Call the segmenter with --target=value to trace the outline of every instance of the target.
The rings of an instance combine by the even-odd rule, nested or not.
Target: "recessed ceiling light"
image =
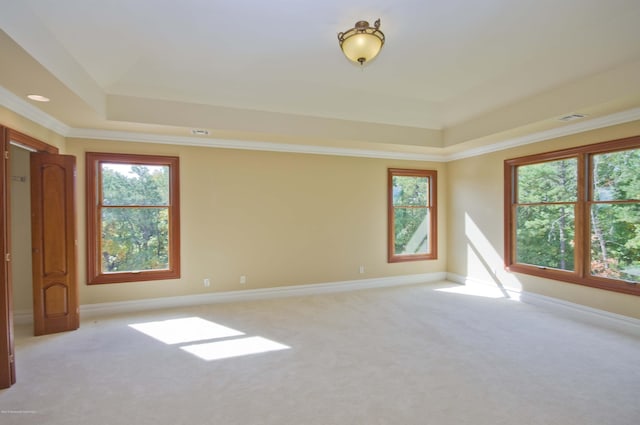
[[[202,136],[204,136],[209,135],[209,131],[205,129],[192,129],[191,131],[193,135]]]
[[[558,118],[559,121],[567,122],[582,119],[588,116],[584,114],[575,113],[577,114],[572,114],[568,115]]]
[[[31,94],[27,96],[30,99],[34,101],[41,102],[49,102],[50,100],[50,99],[44,96],[35,94]]]

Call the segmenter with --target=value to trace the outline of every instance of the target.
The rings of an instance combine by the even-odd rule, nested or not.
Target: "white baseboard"
[[[80,312],[81,320],[101,316],[167,308],[172,308],[217,303],[255,300],[264,299],[340,292],[433,282],[445,280],[446,272],[422,274],[336,282],[301,285],[212,293],[117,302],[80,305]]]
[[[512,298],[528,304],[534,305],[572,315],[575,317],[593,324],[630,332],[634,334],[640,334],[640,320],[635,318],[614,313],[567,301],[552,297],[506,287],[499,288],[505,292]],[[446,273],[446,280],[465,285],[479,284],[496,288],[496,283],[467,277],[450,273]]]
[[[33,310],[13,310],[13,319],[14,325],[26,325],[33,324]]]
[[[495,282],[485,281],[451,273],[432,273],[336,282],[244,290],[148,299],[117,302],[80,305],[81,320],[94,318],[100,316],[129,313],[151,310],[227,302],[233,302],[340,292],[435,282],[444,280],[464,285],[483,285],[495,288]],[[506,287],[499,288],[512,299],[573,315],[581,320],[630,332],[640,335],[640,320],[555,298]],[[32,310],[14,310],[13,320],[16,325],[33,324]]]

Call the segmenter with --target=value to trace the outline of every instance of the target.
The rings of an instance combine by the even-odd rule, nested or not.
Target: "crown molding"
[[[35,107],[25,100],[0,86],[0,105],[38,124],[63,136],[65,136],[70,132],[71,128],[65,124],[46,113]]]
[[[164,144],[218,148],[323,155],[433,162],[448,162],[482,155],[525,145],[633,121],[640,120],[640,107],[547,130],[505,140],[485,146],[466,150],[453,154],[421,154],[369,149],[352,149],[348,148],[290,144],[245,140],[221,139],[183,136],[173,136],[144,133],[105,130],[72,128],[0,86],[0,105],[64,137],[147,143]]]
[[[422,154],[334,147],[326,147],[315,145],[306,145],[286,144],[256,141],[158,135],[145,133],[110,131],[86,129],[70,129],[65,137],[70,137],[148,143],[167,144],[219,148],[308,154],[312,154],[398,160],[441,162],[448,162],[486,154],[592,130],[625,123],[640,119],[640,108],[632,109],[555,128],[501,141],[493,144],[453,154]]]
[[[445,160],[443,155],[434,155],[374,150],[342,148],[338,147],[327,147],[315,145],[302,145],[243,140],[224,139],[182,136],[172,136],[142,133],[81,129],[71,129],[66,137],[148,143],[218,148],[263,151],[293,153],[355,157],[385,159],[440,162]]]
[[[445,162],[453,161],[482,155],[521,146],[588,131],[615,125],[622,124],[640,119],[640,107],[604,116],[586,120],[556,128],[547,130],[509,139],[489,145],[473,149],[466,150],[462,152],[445,156]]]

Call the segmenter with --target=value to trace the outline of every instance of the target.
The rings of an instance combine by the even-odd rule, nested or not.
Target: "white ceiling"
[[[182,128],[208,128],[214,136],[292,141],[297,138],[313,144],[352,143],[405,146],[412,148],[444,148],[513,133],[518,134],[565,125],[555,119],[577,111],[596,117],[640,107],[640,0],[453,0],[443,1],[421,0],[333,0],[313,1],[291,0],[0,0],[1,55],[0,86],[20,97],[35,91],[52,98],[51,104],[35,106],[74,129],[130,130],[179,134]],[[344,59],[335,36],[362,19],[372,22],[380,17],[387,42],[377,59],[361,69]]]

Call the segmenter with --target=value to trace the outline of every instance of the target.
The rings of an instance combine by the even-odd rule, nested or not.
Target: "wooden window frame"
[[[591,242],[589,236],[591,232],[589,214],[593,201],[590,193],[593,182],[591,159],[593,155],[616,152],[631,149],[640,149],[640,136],[610,141],[505,160],[504,165],[504,229],[505,269],[511,272],[515,272],[607,290],[629,294],[640,295],[640,284],[617,279],[595,276],[591,274],[590,262]],[[518,263],[516,261],[516,246],[515,209],[517,205],[517,167],[564,159],[576,157],[578,170],[577,181],[577,197],[575,215],[574,271],[568,271]],[[632,200],[619,203],[632,203],[640,200]]]
[[[179,158],[170,156],[86,152],[86,191],[87,237],[87,276],[88,284],[107,284],[172,279],[180,278],[180,231]],[[102,273],[100,265],[100,249],[101,225],[100,221],[101,179],[100,167],[101,163],[119,163],[124,164],[169,166],[170,173],[169,182],[169,268],[165,270],[151,270],[128,272]]]
[[[431,170],[401,169],[391,168],[388,171],[387,187],[388,191],[388,198],[387,202],[388,212],[388,263],[392,263],[412,261],[433,260],[437,259],[437,170]],[[393,196],[393,176],[418,177],[427,177],[429,180],[429,196],[427,208],[430,214],[429,239],[428,244],[429,248],[429,252],[424,254],[414,254],[404,255],[395,253],[395,226]]]

